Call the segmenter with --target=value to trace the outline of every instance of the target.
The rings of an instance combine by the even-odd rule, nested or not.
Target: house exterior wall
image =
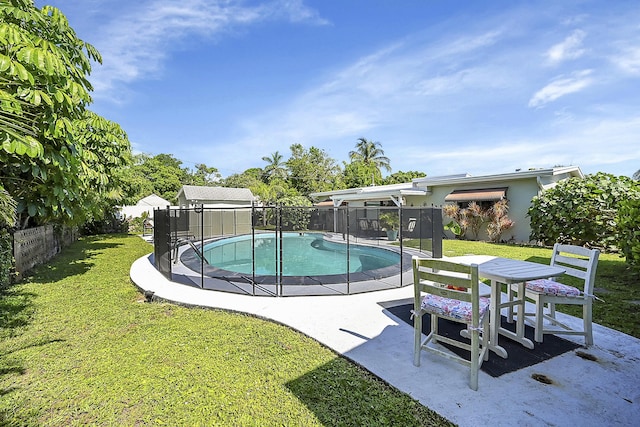
[[[406,207],[442,207],[445,203],[445,197],[454,191],[507,188],[506,196],[509,208],[507,215],[514,222],[514,226],[502,234],[499,240],[522,242],[530,242],[531,227],[528,212],[533,198],[559,182],[571,178],[584,178],[578,166],[569,166],[546,169],[531,169],[512,173],[478,176],[474,177],[468,174],[461,174],[419,178],[413,179],[410,183],[357,188],[315,193],[310,196],[316,198],[347,202],[350,207],[362,207],[368,202],[385,201],[402,198]],[[485,241],[488,237],[486,231],[482,231],[477,238]],[[452,219],[445,217],[442,222],[446,224]],[[445,232],[449,237],[453,237],[452,233]]]
[[[513,240],[519,242],[529,242],[530,224],[527,214],[529,207],[534,196],[538,195],[538,185],[535,178],[508,181],[497,183],[481,184],[477,183],[467,184],[450,184],[430,187],[430,194],[424,197],[418,196],[411,196],[406,198],[406,206],[431,206],[440,207],[444,205],[446,196],[455,190],[468,190],[503,187],[508,187],[506,194],[509,207],[508,217],[514,221],[514,226],[502,235],[501,240]],[[478,238],[483,241],[488,239],[484,226]],[[443,224],[447,225],[452,219],[448,217],[443,217]],[[452,232],[445,231],[447,237],[453,238]],[[467,237],[473,237],[468,234]]]

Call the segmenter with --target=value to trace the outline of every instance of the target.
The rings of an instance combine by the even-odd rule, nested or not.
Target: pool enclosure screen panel
[[[291,207],[211,208],[200,207],[193,209],[177,209],[158,211],[154,233],[155,241],[156,266],[164,274],[181,283],[204,288],[256,295],[271,295],[275,296],[345,294],[405,286],[411,281],[403,279],[411,268],[411,255],[403,250],[403,244],[410,239],[414,248],[438,256],[442,254],[442,229],[441,210],[432,208],[367,207],[363,208],[333,207]],[[393,228],[397,233],[391,242],[385,228]],[[383,215],[392,216],[396,220],[382,222]]]
[[[153,230],[154,240],[154,263],[157,270],[166,277],[171,279],[171,235],[170,212],[168,209],[163,210],[154,210],[154,226]]]

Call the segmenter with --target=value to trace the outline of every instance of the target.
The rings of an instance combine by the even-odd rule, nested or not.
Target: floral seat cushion
[[[554,281],[549,279],[539,279],[526,282],[526,289],[534,291],[540,293],[548,295],[559,296],[580,296],[580,290],[572,286],[565,285]]]
[[[428,294],[422,299],[421,308],[427,312],[467,322],[472,322],[472,303],[448,298],[432,294]],[[479,300],[479,313],[481,319],[488,310],[490,303],[490,298],[481,297]]]

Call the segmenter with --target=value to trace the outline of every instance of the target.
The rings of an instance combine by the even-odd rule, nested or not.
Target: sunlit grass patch
[[[163,303],[148,303],[130,282],[129,271],[132,262],[151,251],[152,247],[136,236],[103,236],[86,238],[67,249],[47,266],[42,266],[25,282],[2,291],[0,337],[0,425],[31,426],[106,425],[401,425],[448,425],[447,421],[409,397],[311,339],[285,326],[237,313],[184,307]]]

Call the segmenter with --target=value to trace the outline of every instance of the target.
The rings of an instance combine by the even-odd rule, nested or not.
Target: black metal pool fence
[[[207,289],[258,296],[339,295],[402,287],[412,283],[411,255],[419,253],[436,258],[442,257],[443,226],[441,209],[422,207],[259,207],[217,208],[200,206],[195,208],[169,208],[154,210],[154,262],[157,269],[169,280],[186,285]],[[327,274],[312,265],[315,257],[312,249],[331,250],[333,272]],[[289,249],[284,239],[297,237],[311,243],[300,250],[300,246]],[[367,252],[382,251],[385,259],[392,258],[391,265],[378,265],[374,252],[370,256]],[[217,255],[211,260],[212,247],[217,247]]]

